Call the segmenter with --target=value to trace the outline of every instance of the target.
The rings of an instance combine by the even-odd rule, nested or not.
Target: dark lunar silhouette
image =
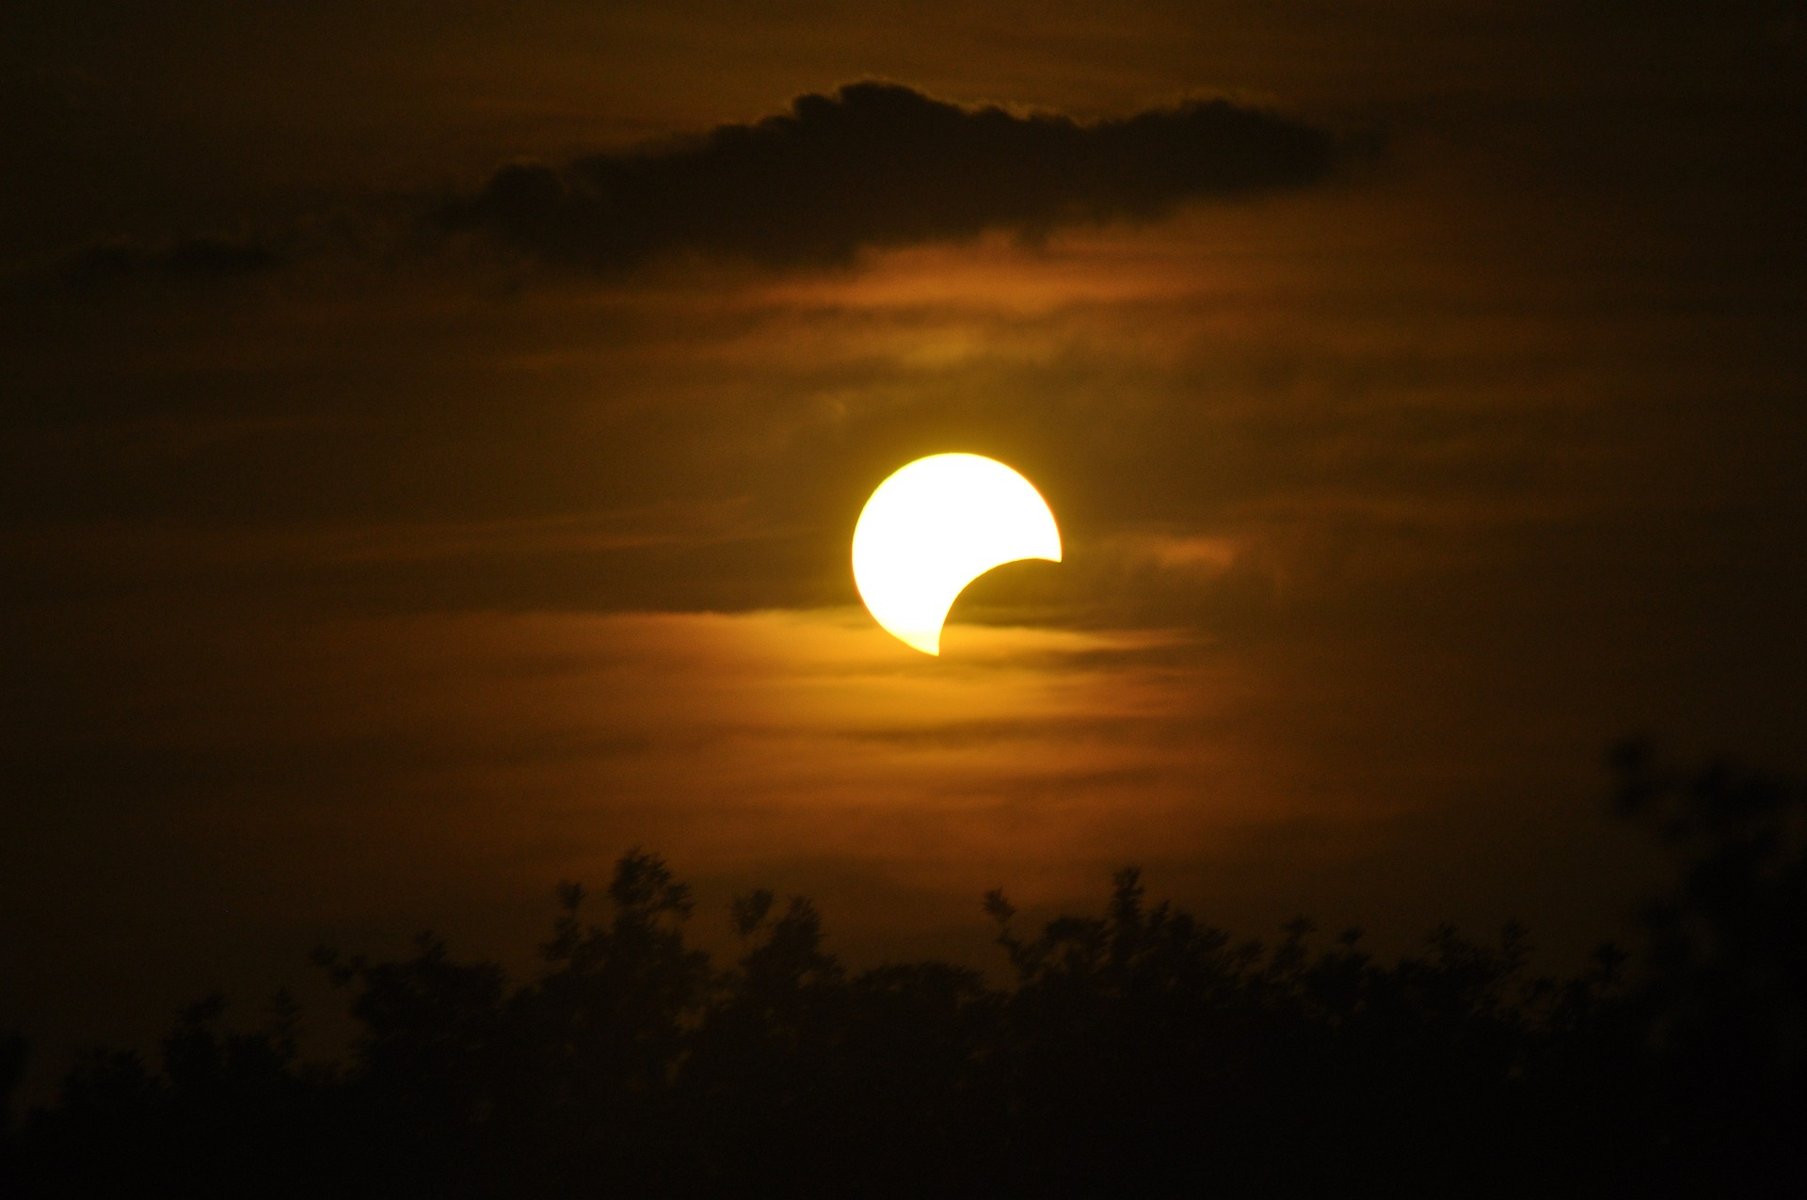
[[[1133,869],[1117,875],[1105,912],[1024,930],[1002,892],[985,899],[1011,979],[995,987],[974,972],[931,961],[850,972],[824,949],[820,918],[809,902],[755,891],[732,906],[744,952],[723,968],[685,942],[692,898],[658,858],[637,851],[621,859],[599,914],[579,885],[565,884],[537,977],[515,984],[493,963],[460,961],[431,936],[400,962],[319,953],[362,1032],[347,1063],[299,1062],[296,1009],[281,996],[262,1032],[225,1033],[218,998],[192,1006],[165,1040],[156,1068],[130,1052],[96,1051],[70,1074],[55,1105],[9,1130],[2,1180],[18,1195],[495,1196],[682,1195],[895,1196],[1437,1195],[1798,1195],[1807,1178],[1799,1121],[1807,1109],[1806,792],[1799,783],[1719,765],[1687,773],[1660,767],[1645,747],[1618,751],[1619,803],[1679,849],[1679,881],[1647,914],[1647,943],[1635,964],[1609,945],[1575,978],[1531,977],[1522,929],[1480,943],[1439,928],[1420,952],[1389,962],[1369,955],[1355,929],[1324,940],[1302,919],[1271,944],[1238,940],[1166,904],[1150,904]],[[23,1046],[0,1042],[0,1097],[17,1078]]]

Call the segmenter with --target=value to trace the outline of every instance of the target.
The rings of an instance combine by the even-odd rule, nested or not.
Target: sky
[[[1807,563],[1805,265],[1807,19],[1785,2],[809,3],[97,4],[19,0],[0,15],[0,648],[0,1020],[39,1043],[41,1071],[80,1043],[151,1038],[185,1001],[218,986],[248,1000],[306,979],[312,945],[391,952],[428,927],[469,952],[518,958],[547,925],[558,880],[600,881],[628,848],[655,850],[699,891],[698,933],[727,941],[727,898],[756,885],[815,898],[834,946],[856,961],[927,955],[991,962],[979,898],[999,885],[1030,915],[1097,906],[1116,867],[1235,931],[1261,935],[1300,911],[1401,945],[1445,919],[1482,931],[1517,917],[1558,965],[1619,930],[1659,863],[1608,811],[1605,748],[1623,735],[1800,770]],[[936,660],[888,638],[858,605],[848,547],[862,500],[897,465],[941,450],[991,454],[1033,479],[1060,521],[1066,560],[1003,566],[963,593]]]

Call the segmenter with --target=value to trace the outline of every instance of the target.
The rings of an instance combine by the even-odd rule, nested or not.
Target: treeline
[[[850,971],[824,949],[820,918],[808,901],[755,892],[732,905],[744,952],[723,966],[685,941],[692,897],[656,856],[623,857],[600,906],[568,884],[536,978],[514,983],[495,963],[461,961],[430,937],[397,962],[320,953],[361,1032],[348,1062],[302,1062],[292,1004],[258,1033],[225,1032],[217,999],[194,1006],[167,1036],[155,1066],[129,1051],[96,1051],[69,1074],[54,1105],[7,1122],[0,1194],[21,1196],[446,1197],[631,1196],[1417,1196],[1798,1196],[1807,1192],[1807,794],[1799,783],[1720,765],[1677,773],[1630,746],[1617,755],[1617,803],[1677,850],[1675,886],[1650,907],[1633,953],[1603,946],[1586,972],[1563,979],[1531,974],[1522,930],[1477,942],[1439,928],[1420,952],[1386,962],[1367,953],[1356,930],[1321,938],[1302,920],[1271,942],[1239,941],[1167,904],[1150,904],[1134,871],[1119,873],[1102,917],[1064,917],[1025,931],[1002,893],[985,898],[1011,981],[1000,988],[972,971],[933,961]],[[24,1045],[0,1039],[0,1098],[17,1083]]]

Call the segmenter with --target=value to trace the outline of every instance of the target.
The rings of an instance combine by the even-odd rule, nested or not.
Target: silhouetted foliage
[[[1324,939],[1302,918],[1270,942],[1240,940],[1146,894],[1134,869],[1118,873],[1102,916],[1063,916],[1027,931],[1001,891],[984,898],[1009,975],[1003,986],[947,963],[901,963],[852,972],[825,949],[821,919],[809,901],[756,890],[731,904],[739,957],[720,967],[685,941],[693,900],[660,859],[636,850],[619,861],[600,914],[577,883],[558,887],[559,910],[533,979],[513,983],[495,963],[459,961],[432,936],[390,963],[318,952],[361,1031],[348,1062],[327,1066],[298,1060],[296,1007],[280,995],[259,1031],[224,1033],[218,997],[185,1011],[152,1066],[130,1052],[96,1051],[69,1073],[56,1103],[10,1133],[0,1181],[21,1195],[494,1196],[640,1195],[953,1196],[1344,1194],[1385,1187],[1391,1195],[1798,1195],[1807,1180],[1802,1149],[1807,1080],[1806,962],[1807,794],[1799,783],[1721,765],[1677,772],[1634,745],[1616,753],[1621,807],[1677,848],[1677,886],[1650,907],[1642,957],[1603,945],[1586,971],[1560,979],[1531,975],[1526,932],[1512,924],[1482,942],[1440,926],[1417,952],[1387,962],[1367,952],[1359,929]],[[0,1099],[17,1081],[25,1048],[0,1039]]]

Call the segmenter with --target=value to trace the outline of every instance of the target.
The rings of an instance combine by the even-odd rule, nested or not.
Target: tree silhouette
[[[1769,1187],[1777,1176],[1807,1180],[1807,1138],[1801,1133],[1807,1108],[1807,784],[1722,760],[1687,770],[1661,763],[1647,743],[1629,742],[1614,750],[1619,810],[1652,829],[1676,857],[1677,884],[1645,908],[1650,967],[1640,997],[1643,1022],[1661,1067],[1656,1080],[1663,1114],[1687,1113],[1687,1122],[1668,1122],[1661,1132],[1703,1187],[1734,1185],[1748,1193]]]
[[[1564,979],[1531,974],[1527,933],[1513,925],[1480,942],[1438,926],[1417,952],[1383,961],[1352,928],[1325,940],[1302,918],[1268,941],[1238,939],[1167,903],[1150,903],[1137,871],[1120,871],[1099,916],[1061,916],[1027,931],[1002,891],[984,898],[1008,977],[999,985],[945,962],[898,963],[852,972],[827,949],[821,916],[807,900],[755,890],[730,905],[739,954],[722,966],[685,940],[693,899],[660,858],[636,850],[621,858],[597,912],[581,885],[565,883],[533,977],[514,982],[495,963],[460,960],[428,934],[394,962],[316,952],[360,1031],[345,1062],[307,1064],[296,1055],[296,1006],[280,995],[257,1030],[226,1032],[218,997],[183,1012],[152,1065],[131,1052],[95,1050],[67,1076],[55,1104],[7,1125],[0,1183],[17,1195],[501,1196],[678,1195],[888,1196],[1323,1195],[1385,1187],[1394,1195],[1797,1195],[1807,1182],[1799,1120],[1807,1110],[1804,953],[1807,793],[1798,783],[1721,764],[1690,771],[1662,766],[1645,747],[1625,746],[1616,755],[1619,806],[1676,849],[1677,883],[1649,907],[1640,956],[1604,945],[1584,971]],[[0,1099],[17,1083],[25,1046],[0,1039]]]

